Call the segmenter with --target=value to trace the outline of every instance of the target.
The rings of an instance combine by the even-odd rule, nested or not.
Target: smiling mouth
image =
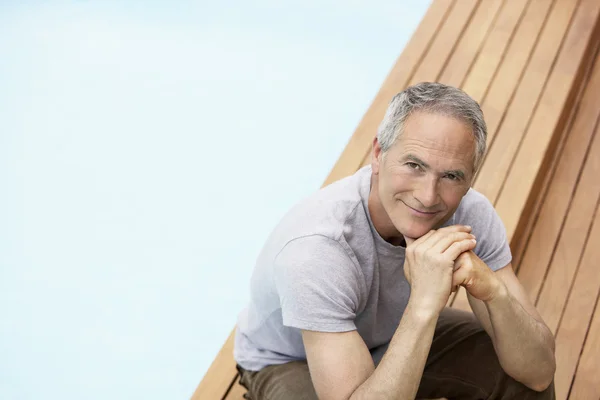
[[[438,213],[438,211],[432,212],[426,212],[416,209],[412,207],[411,207],[407,204],[402,201],[402,203],[406,205],[409,208],[415,212],[419,214],[426,215],[433,215]]]

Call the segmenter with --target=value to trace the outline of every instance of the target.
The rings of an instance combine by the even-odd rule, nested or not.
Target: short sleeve
[[[454,223],[457,224],[470,225],[472,228],[472,233],[476,236],[477,244],[474,250],[475,254],[484,261],[489,268],[495,271],[504,267],[510,263],[512,259],[512,255],[507,238],[506,230],[502,221],[490,201],[483,195],[471,188],[463,200],[457,211]]]
[[[360,299],[359,285],[357,268],[338,241],[319,235],[306,236],[289,241],[275,259],[274,271],[276,287],[279,295],[282,313],[283,325],[300,329],[327,332],[342,332],[356,330],[354,322]]]

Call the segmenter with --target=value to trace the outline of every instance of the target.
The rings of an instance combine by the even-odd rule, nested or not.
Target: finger
[[[451,244],[443,254],[447,255],[450,259],[455,260],[463,253],[474,249],[476,245],[476,239],[464,239],[466,240],[457,241]]]
[[[447,227],[441,228],[435,231],[435,234],[429,237],[426,242],[426,247],[430,248],[434,246],[443,238],[450,234],[458,232],[471,232],[471,226],[459,225],[453,225]]]
[[[454,264],[453,270],[454,272],[465,265],[465,264],[469,259],[469,255],[470,251],[466,251],[462,253],[455,259]]]
[[[453,274],[452,279],[452,287],[458,289],[459,286],[464,285],[468,281],[470,277],[468,271],[465,269],[458,268]]]
[[[437,231],[433,230],[431,230],[419,238],[415,239],[404,236],[404,237],[407,242],[407,246],[410,244],[414,243],[417,245],[424,242],[428,240],[428,238],[432,236]],[[410,243],[409,244],[409,239],[412,242]]]
[[[475,236],[467,232],[462,232],[453,232],[442,237],[431,249],[437,253],[444,253],[453,243],[469,239],[475,239]]]
[[[450,225],[445,227],[437,229],[438,232],[456,232],[458,231],[471,232],[472,228],[471,226],[467,225]]]

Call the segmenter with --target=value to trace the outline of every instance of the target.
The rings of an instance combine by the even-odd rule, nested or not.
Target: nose
[[[438,189],[438,180],[435,176],[424,177],[424,178],[420,183],[414,194],[415,199],[426,209],[421,211],[426,211],[435,207],[438,203],[439,198]]]

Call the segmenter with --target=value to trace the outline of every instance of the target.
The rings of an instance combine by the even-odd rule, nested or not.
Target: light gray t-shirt
[[[368,201],[372,171],[369,165],[350,176],[321,189],[292,208],[283,218],[268,238],[257,260],[251,280],[250,300],[248,306],[239,314],[235,337],[234,358],[244,369],[257,371],[268,365],[284,363],[307,358],[300,333],[302,329],[326,332],[341,332],[357,330],[369,349],[374,349],[389,342],[396,330],[409,299],[410,287],[404,276],[403,267],[405,248],[388,243],[375,230],[368,211]],[[512,258],[503,224],[491,204],[482,194],[470,189],[446,225],[462,224],[472,226],[472,233],[479,239],[474,252],[493,270],[497,270],[509,264]]]

